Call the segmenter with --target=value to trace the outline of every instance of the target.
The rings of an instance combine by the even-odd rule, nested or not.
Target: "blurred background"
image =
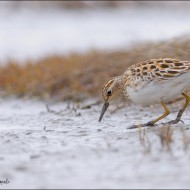
[[[97,96],[102,84],[108,77],[121,74],[128,66],[144,59],[164,57],[169,57],[183,59],[189,59],[190,9],[190,2],[185,1],[97,1],[0,1],[0,64],[2,67],[0,71],[1,76],[0,81],[1,88],[7,92],[16,94],[20,96],[25,95],[37,95],[50,97],[54,94],[59,95],[63,98],[75,97],[82,93],[91,96]],[[30,86],[24,81],[30,81]]]
[[[66,54],[72,52],[85,52],[91,49],[102,49],[106,50],[111,49],[126,48],[135,42],[146,41],[155,41],[172,38],[176,36],[189,34],[190,28],[190,15],[189,11],[190,7],[190,2],[184,1],[162,2],[130,1],[57,1],[0,1],[0,21],[1,25],[0,36],[0,60],[3,61],[9,58],[14,58],[20,60],[31,58],[40,58],[47,55],[60,54]]]

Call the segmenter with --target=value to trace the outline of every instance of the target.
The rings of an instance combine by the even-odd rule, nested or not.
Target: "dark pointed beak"
[[[99,122],[101,122],[102,119],[104,114],[109,106],[109,103],[105,103],[103,107],[99,118]]]

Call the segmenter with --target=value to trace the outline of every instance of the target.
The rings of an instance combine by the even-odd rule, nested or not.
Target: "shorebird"
[[[179,96],[179,95],[183,95],[186,101],[182,109],[178,113],[176,119],[168,122],[168,124],[175,124],[179,122],[190,101],[190,96],[185,93],[185,91],[190,85],[190,61],[180,61],[175,59],[169,58],[161,58],[159,59],[152,59],[148,60],[135,64],[131,66],[120,76],[114,77],[108,80],[105,84],[102,89],[102,96],[104,103],[99,119],[99,123],[101,121],[104,114],[109,106],[111,102],[118,100],[127,100],[139,105],[146,106],[155,104],[160,103],[163,107],[165,112],[159,117],[153,120],[143,124],[137,125],[133,125],[131,128],[150,126],[154,126],[157,122],[161,120],[170,114],[170,111],[167,106],[166,103],[173,100]]]

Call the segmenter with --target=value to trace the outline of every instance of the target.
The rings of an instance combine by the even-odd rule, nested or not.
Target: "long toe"
[[[128,129],[133,129],[143,127],[140,125],[133,125],[127,128]]]
[[[183,124],[185,123],[181,120],[175,119],[177,120],[172,120],[164,124],[176,124],[180,122],[184,123]]]
[[[151,122],[149,122],[144,124],[133,125],[130,127],[127,128],[129,129],[142,128],[146,127],[150,127],[151,126],[152,127],[157,125]]]

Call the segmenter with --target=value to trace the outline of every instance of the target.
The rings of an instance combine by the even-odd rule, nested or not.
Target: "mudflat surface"
[[[100,124],[98,120],[102,105],[95,105],[88,109],[80,109],[84,106],[96,101],[94,100],[79,105],[72,103],[68,104],[64,103],[59,103],[49,104],[49,111],[47,110],[45,102],[34,100],[20,100],[12,98],[12,99],[0,99],[0,126],[1,130],[0,137],[0,181],[9,180],[7,184],[1,183],[0,188],[107,188],[188,188],[190,185],[190,166],[189,168],[190,156],[188,146],[190,142],[190,131],[188,128],[190,121],[190,112],[188,108],[183,117],[184,124],[182,123],[176,125],[169,129],[161,125],[155,128],[137,129],[130,130],[126,128],[130,125],[140,123],[154,118],[164,110],[159,106],[143,108],[131,105],[123,108],[114,112],[115,107],[110,107]],[[174,118],[180,105],[170,106],[174,112],[165,121]],[[169,138],[165,138],[163,134],[168,134]]]

